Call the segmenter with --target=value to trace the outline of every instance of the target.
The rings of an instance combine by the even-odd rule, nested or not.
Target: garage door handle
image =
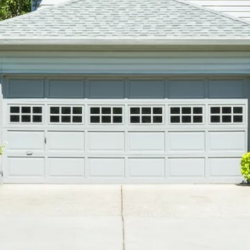
[[[31,151],[27,151],[26,154],[28,155],[32,155],[34,153]]]

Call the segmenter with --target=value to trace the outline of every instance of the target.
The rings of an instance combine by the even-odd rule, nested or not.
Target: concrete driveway
[[[168,249],[175,250],[225,250],[250,249],[250,187],[230,185],[102,185],[0,185],[0,250],[82,250],[164,250]]]

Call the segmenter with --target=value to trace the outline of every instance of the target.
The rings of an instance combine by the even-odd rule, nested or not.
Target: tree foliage
[[[3,20],[17,16],[27,13],[31,11],[31,0],[0,0],[0,21]]]

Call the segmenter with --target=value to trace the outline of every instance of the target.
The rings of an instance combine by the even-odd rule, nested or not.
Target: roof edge
[[[113,38],[114,37],[106,38],[80,38],[82,37],[76,38],[71,38],[65,39],[65,37],[49,38],[46,39],[37,37],[39,38],[25,38],[27,39],[14,38],[8,39],[4,38],[0,38],[0,46],[7,45],[93,45],[91,46],[98,45],[176,45],[222,45],[250,45],[250,38],[211,38],[169,38],[155,37],[151,38],[147,37],[139,38],[129,38],[125,37]]]

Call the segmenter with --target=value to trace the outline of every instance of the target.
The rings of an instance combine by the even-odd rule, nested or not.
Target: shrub
[[[241,162],[241,172],[243,176],[248,183],[250,183],[250,152],[247,152],[249,153],[245,153],[242,157]]]

